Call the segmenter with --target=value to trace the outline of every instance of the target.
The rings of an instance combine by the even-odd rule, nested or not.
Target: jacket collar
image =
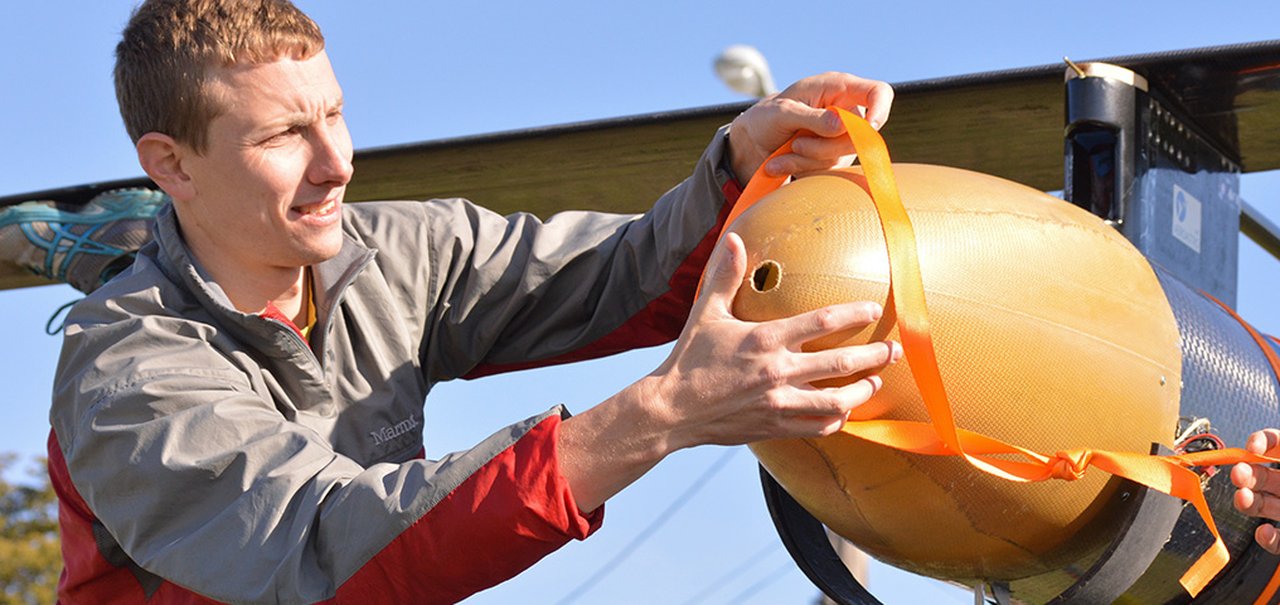
[[[301,342],[292,331],[281,323],[237,310],[220,286],[200,265],[185,243],[176,214],[169,203],[157,214],[154,235],[157,246],[157,264],[169,280],[181,285],[229,331],[241,339],[251,342],[273,357],[292,356]],[[344,229],[343,244],[337,256],[312,267],[314,302],[317,313],[317,327],[322,335],[327,329],[334,305],[341,299],[342,293],[375,256],[376,252],[353,239]]]

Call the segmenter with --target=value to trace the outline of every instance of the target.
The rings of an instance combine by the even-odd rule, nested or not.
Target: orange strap
[[[1181,584],[1194,598],[1228,562],[1229,554],[1214,523],[1197,474],[1189,468],[1245,462],[1261,463],[1276,461],[1235,448],[1161,457],[1142,454],[1083,449],[1061,451],[1050,457],[971,431],[956,428],[940,372],[931,336],[913,227],[899,197],[887,149],[882,138],[864,119],[835,107],[859,155],[884,234],[890,269],[890,298],[894,306],[905,355],[932,422],[873,420],[847,422],[842,432],[892,448],[924,455],[959,455],[980,470],[1008,480],[1030,482],[1053,478],[1069,480],[1081,478],[1090,465],[1192,503],[1216,540],[1181,578]],[[763,163],[743,192],[725,225],[725,232],[734,219],[763,196],[781,186],[786,179],[764,175]],[[772,156],[790,152],[792,139]],[[1270,353],[1273,366],[1280,375],[1280,366]]]
[[[1262,350],[1272,368],[1276,371],[1278,377],[1280,377],[1280,359],[1272,347],[1267,343],[1267,339],[1262,335],[1240,316],[1230,307],[1220,300],[1206,292],[1202,291],[1201,293],[1219,306],[1242,325],[1250,335],[1255,342]],[[1270,339],[1280,345],[1280,341],[1273,336]]]

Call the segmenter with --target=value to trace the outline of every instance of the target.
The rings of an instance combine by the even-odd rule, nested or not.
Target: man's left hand
[[[745,183],[770,154],[798,132],[805,133],[794,143],[792,152],[773,159],[765,168],[768,174],[778,176],[802,174],[851,164],[855,156],[852,144],[844,134],[845,129],[835,112],[823,108],[835,106],[863,115],[874,128],[879,129],[888,118],[894,94],[889,84],[844,73],[830,72],[801,80],[781,92],[764,98],[735,119],[731,126],[729,140],[731,162],[737,177]]]

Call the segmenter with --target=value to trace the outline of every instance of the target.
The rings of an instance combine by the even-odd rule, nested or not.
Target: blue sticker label
[[[1200,252],[1202,204],[1199,200],[1175,184],[1173,188],[1173,201],[1172,232],[1173,236],[1196,252]]]

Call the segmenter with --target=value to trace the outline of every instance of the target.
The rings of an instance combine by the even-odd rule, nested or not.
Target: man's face
[[[352,143],[342,115],[342,93],[324,51],[304,60],[282,59],[271,63],[214,69],[208,90],[221,112],[209,125],[209,147],[201,154],[187,153],[182,168],[190,176],[194,196],[177,207],[184,236],[201,263],[222,279],[261,279],[281,270],[294,270],[334,257],[341,247],[340,210],[345,188],[352,175]]]

